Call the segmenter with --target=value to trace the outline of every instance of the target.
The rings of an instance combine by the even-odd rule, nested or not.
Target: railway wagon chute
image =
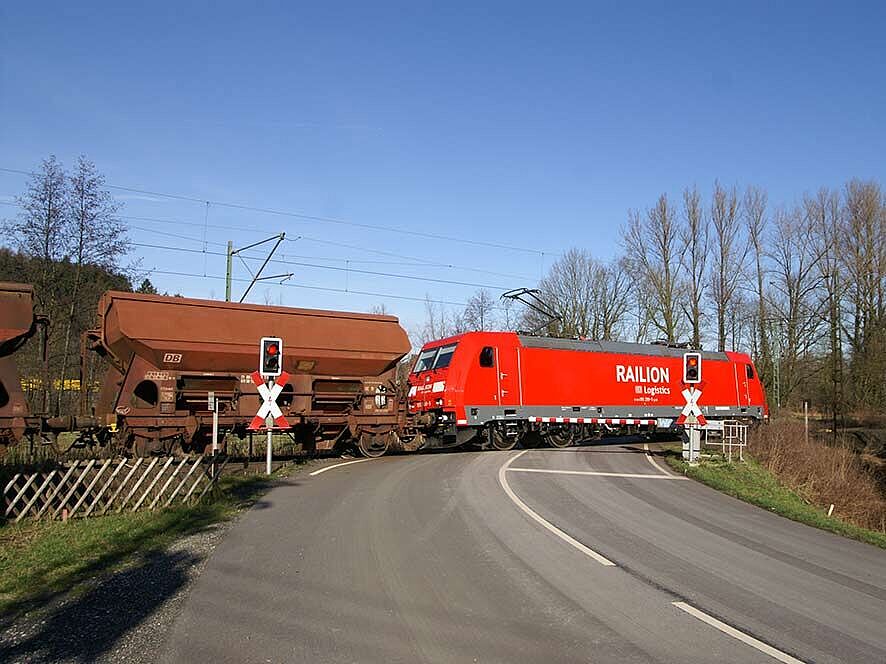
[[[292,434],[307,449],[328,449],[348,439],[382,437],[396,430],[402,416],[397,407],[395,380],[397,362],[410,350],[409,339],[395,317],[388,316],[235,303],[110,291],[103,295],[98,306],[98,327],[86,334],[89,347],[109,359],[111,365],[94,411],[100,423],[116,429],[117,442],[139,454],[175,447],[202,449],[207,444],[212,422],[206,395],[212,390],[221,403],[220,428],[242,434],[259,407],[259,395],[249,375],[258,369],[259,339],[264,336],[282,337],[285,345],[283,369],[291,375],[278,402],[293,427]]]
[[[499,449],[509,449],[521,440],[528,445],[544,441],[555,448],[571,445],[577,437],[601,431],[671,428],[685,405],[682,361],[685,350],[663,345],[537,337],[509,332],[472,332],[425,344],[410,375],[409,408],[429,439],[445,446],[477,439]],[[769,417],[764,392],[752,360],[744,353],[703,351],[700,407],[714,429],[724,419],[756,421]]]

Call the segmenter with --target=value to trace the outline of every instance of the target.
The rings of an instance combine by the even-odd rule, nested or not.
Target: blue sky
[[[0,10],[0,168],[31,169],[52,152],[68,165],[86,153],[114,185],[520,247],[516,251],[234,209],[114,190],[127,215],[172,223],[129,219],[136,243],[198,248],[220,251],[229,238],[239,246],[283,230],[298,241],[283,244],[287,260],[327,265],[339,270],[276,265],[271,270],[296,272],[288,288],[259,284],[252,300],[272,299],[289,305],[364,310],[381,302],[414,329],[424,316],[420,302],[291,287],[298,285],[464,302],[476,287],[349,273],[342,266],[504,288],[531,284],[558,253],[577,245],[606,260],[620,250],[618,230],[629,208],[646,208],[663,191],[675,196],[688,184],[707,190],[716,177],[727,184],[764,186],[774,202],[790,204],[805,192],[858,177],[885,180],[886,56],[884,3],[697,3],[665,8],[661,3],[253,3],[71,3],[4,3]],[[224,296],[222,280],[175,276],[163,272],[224,275],[224,257],[137,247],[137,254],[159,288],[195,296]],[[22,191],[24,177],[0,172],[0,202]],[[15,212],[4,204],[0,217]],[[238,263],[236,277],[248,276]]]

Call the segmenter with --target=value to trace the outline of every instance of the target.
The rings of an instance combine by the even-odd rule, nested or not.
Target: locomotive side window
[[[448,367],[451,361],[456,345],[441,347],[433,366],[436,369]]]
[[[490,346],[485,346],[481,351],[479,358],[479,363],[481,367],[494,367],[494,349]]]
[[[752,365],[750,364],[746,364],[746,374],[748,379],[752,379],[755,377],[754,374],[754,370]]]

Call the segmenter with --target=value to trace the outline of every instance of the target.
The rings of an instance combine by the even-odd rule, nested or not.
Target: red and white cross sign
[[[289,428],[289,424],[276,401],[289,378],[289,374],[284,371],[275,379],[270,388],[265,383],[264,379],[260,373],[256,371],[251,374],[252,379],[263,401],[262,405],[248,427],[251,430],[259,430],[265,426],[267,416],[271,414],[277,427],[284,428]]]
[[[686,424],[691,425],[705,426],[707,423],[706,419],[697,403],[702,391],[691,386],[681,392],[686,402],[686,404],[676,422],[677,426]]]

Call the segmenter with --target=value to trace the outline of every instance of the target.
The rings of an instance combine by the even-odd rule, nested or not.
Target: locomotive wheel
[[[574,434],[570,429],[564,428],[556,430],[548,431],[545,437],[545,440],[550,447],[557,448],[564,448],[572,446],[574,442]]]
[[[366,433],[362,433],[357,441],[357,448],[359,453],[363,456],[369,458],[375,458],[380,457],[388,451],[390,439],[389,435],[373,435]]]
[[[544,439],[538,431],[526,431],[520,438],[520,447],[527,449],[538,448],[544,443]]]
[[[491,427],[491,434],[489,437],[490,442],[493,449],[501,451],[507,451],[513,449],[517,443],[517,436],[506,436],[503,429],[496,427]]]

